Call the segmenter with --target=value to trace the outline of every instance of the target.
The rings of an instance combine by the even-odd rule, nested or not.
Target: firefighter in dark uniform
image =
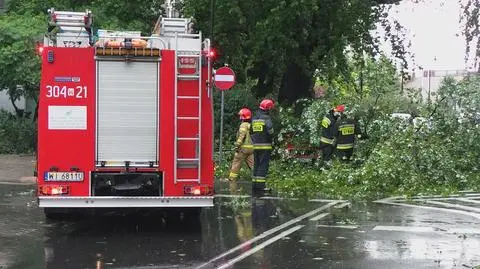
[[[253,190],[266,190],[266,178],[268,173],[270,157],[272,149],[272,136],[274,132],[272,121],[269,112],[274,108],[274,102],[270,99],[264,99],[260,104],[258,109],[251,122],[251,138],[253,147],[254,161],[253,175],[252,176]]]
[[[343,114],[341,118],[336,122],[335,127],[336,149],[336,154],[338,158],[343,161],[349,161],[353,154],[356,135],[360,139],[362,136],[361,130],[358,122],[347,114]]]
[[[321,126],[321,130],[322,134],[320,140],[320,148],[322,151],[322,155],[323,161],[330,161],[334,151],[335,133],[335,124],[337,120],[345,110],[345,105],[339,105],[334,108],[330,110],[326,116],[322,119]]]

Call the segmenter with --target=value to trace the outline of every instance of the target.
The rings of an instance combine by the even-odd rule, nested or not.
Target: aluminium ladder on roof
[[[47,10],[50,17],[48,32],[50,36],[46,36],[50,42],[46,40],[46,44],[56,44],[57,46],[63,42],[65,46],[78,43],[77,46],[84,44],[85,47],[93,44],[92,27],[93,17],[91,11],[87,9],[83,12],[57,11],[53,8]]]
[[[57,11],[53,7],[48,10],[50,17],[50,25],[53,26],[59,27],[61,31],[74,31],[78,32],[80,30],[77,28],[84,28],[88,31],[91,27],[92,21],[92,12],[88,9],[84,12]]]
[[[175,118],[174,123],[174,182],[192,182],[201,183],[201,174],[202,134],[202,108],[201,110],[202,102],[202,71],[201,67],[202,57],[202,50],[201,45],[198,50],[178,50],[178,42],[175,50],[175,73],[174,94],[175,98],[174,113]],[[198,100],[198,105],[196,111],[196,116],[179,116],[178,101],[186,99],[191,99]],[[178,65],[180,57],[194,57],[197,63],[195,73],[186,75],[184,74],[179,74]],[[197,136],[192,137],[180,137],[178,133],[179,121],[184,121],[193,122],[192,126],[197,122],[198,130]],[[181,141],[195,141],[194,146],[195,157],[191,158],[178,158],[178,143]],[[198,88],[195,95],[179,95],[178,83],[182,80],[195,80]],[[184,170],[188,166],[192,166],[197,169],[197,176],[194,178],[178,178],[178,170],[182,169],[182,165]],[[200,41],[202,37],[200,32],[197,36]],[[176,32],[175,37],[176,43],[178,40],[178,36]]]

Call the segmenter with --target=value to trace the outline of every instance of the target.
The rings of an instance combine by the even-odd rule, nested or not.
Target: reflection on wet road
[[[474,201],[422,199],[413,201],[385,200],[381,203],[353,204],[343,201],[315,200],[308,201],[273,198],[254,198],[247,196],[220,195],[216,198],[215,207],[203,210],[198,218],[190,214],[183,215],[176,211],[160,212],[126,212],[54,222],[46,221],[36,204],[32,187],[0,184],[0,268],[38,269],[79,268],[134,268],[138,269],[169,268],[470,268],[480,264],[480,219],[476,214],[480,207],[480,200],[471,197]],[[438,208],[464,211],[469,213],[442,210]],[[433,210],[424,207],[437,207]]]

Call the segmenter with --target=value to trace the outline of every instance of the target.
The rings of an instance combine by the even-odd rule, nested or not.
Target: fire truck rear
[[[141,32],[99,30],[95,36],[92,27],[93,17],[91,11],[79,12],[58,11],[50,9],[49,31],[46,35],[42,53],[41,85],[39,103],[37,170],[37,188],[39,207],[44,208],[47,217],[57,209],[88,208],[123,208],[168,207],[197,208],[213,206],[213,113],[211,79],[210,41],[202,38],[202,33],[193,33],[190,18],[160,17],[151,36],[141,36]]]

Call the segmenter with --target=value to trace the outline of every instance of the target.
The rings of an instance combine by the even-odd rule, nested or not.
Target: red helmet
[[[246,108],[242,108],[238,113],[238,116],[239,114],[241,120],[247,120],[251,119],[252,115],[252,113],[250,109]]]
[[[334,110],[334,111],[339,112],[344,112],[345,110],[345,105],[339,105],[335,107]]]
[[[270,110],[274,108],[274,101],[270,99],[265,99],[263,100],[262,100],[259,106],[259,108],[266,111]]]

